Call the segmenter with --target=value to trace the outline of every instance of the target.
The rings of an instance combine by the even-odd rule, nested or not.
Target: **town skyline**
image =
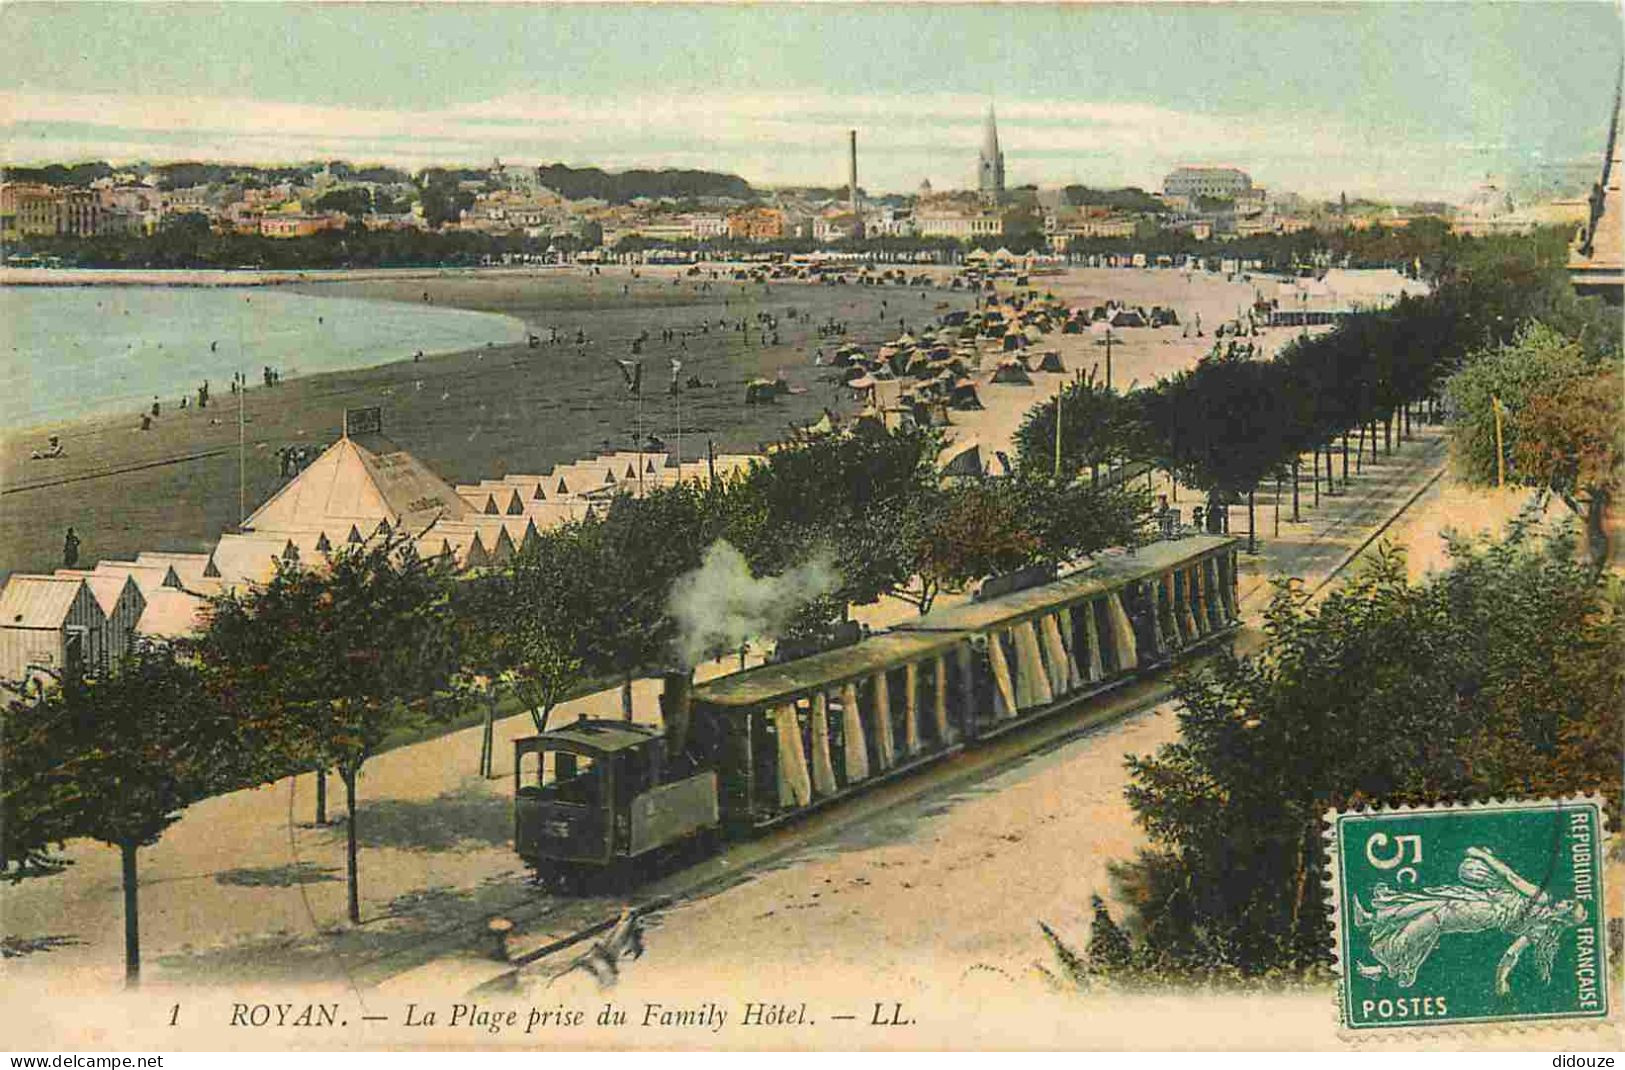
[[[1267,186],[1315,197],[1359,196],[1458,201],[1491,174],[1522,187],[1548,185],[1592,163],[1606,115],[1573,115],[1573,103],[1618,69],[1617,13],[1604,3],[1445,9],[1424,5],[1344,5],[1335,10],[1267,5],[1167,13],[1126,8],[1024,9],[677,8],[443,9],[278,4],[274,11],[197,5],[124,7],[115,23],[99,8],[18,3],[1,14],[19,59],[0,75],[5,159],[13,165],[84,160],[203,160],[248,164],[335,159],[413,168],[555,161],[610,170],[688,168],[734,173],[759,187],[844,185],[846,130],[859,130],[860,185],[872,193],[975,188],[976,151],[987,106],[996,106],[1008,185],[1154,187],[1177,165],[1241,166]],[[667,42],[665,50],[605,60],[590,42],[641,37]],[[857,63],[841,42],[866,41]],[[202,17],[216,27],[206,36],[192,32]]]

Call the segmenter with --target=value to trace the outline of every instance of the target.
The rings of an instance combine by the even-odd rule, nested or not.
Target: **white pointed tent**
[[[383,522],[393,529],[404,527],[417,534],[437,520],[462,521],[475,513],[450,484],[381,434],[370,432],[342,437],[242,523],[244,532],[272,532],[285,528],[291,530],[347,530],[352,524],[363,533],[374,532]]]

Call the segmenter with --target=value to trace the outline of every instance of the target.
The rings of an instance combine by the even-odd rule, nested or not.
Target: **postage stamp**
[[[1327,813],[1335,945],[1340,971],[1340,1008],[1343,1027],[1351,1031],[1563,1019],[1606,1018],[1610,1012],[1603,882],[1605,829],[1602,800],[1589,797]]]

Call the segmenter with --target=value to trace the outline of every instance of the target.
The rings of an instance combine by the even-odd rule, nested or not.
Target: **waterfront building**
[[[5,217],[4,229],[9,233],[25,236],[65,236],[86,237],[98,234],[103,223],[103,207],[99,192],[95,190],[57,187],[35,184],[8,184],[0,187],[0,217]]]
[[[997,212],[971,209],[959,206],[934,206],[916,212],[914,219],[915,231],[922,237],[947,237],[962,241],[973,241],[979,238],[1003,235],[1003,219]]]
[[[1164,177],[1163,194],[1169,197],[1182,197],[1192,202],[1199,197],[1234,201],[1252,198],[1253,185],[1251,178],[1245,171],[1232,167],[1186,166],[1175,169]]]
[[[727,218],[728,237],[735,240],[770,241],[785,238],[786,220],[785,212],[779,209],[764,207],[754,207],[730,214]]]

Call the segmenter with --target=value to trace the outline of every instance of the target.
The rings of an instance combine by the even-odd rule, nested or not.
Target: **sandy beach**
[[[973,298],[959,290],[718,281],[709,288],[671,268],[604,268],[601,275],[575,268],[559,271],[354,273],[326,282],[304,281],[298,291],[331,296],[428,303],[515,316],[545,340],[555,327],[569,345],[498,346],[286,381],[274,390],[255,386],[243,398],[243,462],[239,470],[236,403],[219,385],[210,410],[178,412],[170,402],[150,432],[141,432],[137,413],[25,431],[10,428],[0,440],[0,574],[57,567],[64,530],[71,525],[82,540],[81,561],[124,558],[143,550],[203,551],[279,487],[278,447],[323,446],[338,437],[345,407],[382,406],[387,434],[454,482],[539,471],[655,433],[690,460],[703,456],[708,441],[720,452],[753,451],[830,408],[850,413],[854,402],[812,358],[843,340],[870,347],[897,335],[900,323],[916,330],[951,308],[968,307]],[[1033,284],[1075,304],[1119,300],[1174,306],[1186,322],[1218,323],[1252,298],[1250,284],[1168,271],[1100,269],[1034,277]],[[1147,382],[1193,362],[1212,342],[1167,329],[1113,332],[1113,381],[1121,387]],[[1028,407],[1059,387],[1065,376],[1037,375],[1034,386],[982,386],[986,411],[955,414],[955,433],[1002,449]],[[641,356],[653,384],[640,405],[628,394],[613,359],[629,357],[632,340],[645,330],[652,335]],[[1060,349],[1071,371],[1105,363],[1098,337],[1055,335],[1044,346]],[[774,405],[744,406],[745,382],[783,372],[795,392]],[[671,358],[712,386],[671,397],[664,390]],[[760,312],[778,316],[779,345],[732,328]],[[49,462],[28,460],[48,432],[61,435],[66,456]],[[850,325],[842,340],[820,338],[814,327],[833,318]],[[659,341],[666,326],[690,331],[686,343]]]

